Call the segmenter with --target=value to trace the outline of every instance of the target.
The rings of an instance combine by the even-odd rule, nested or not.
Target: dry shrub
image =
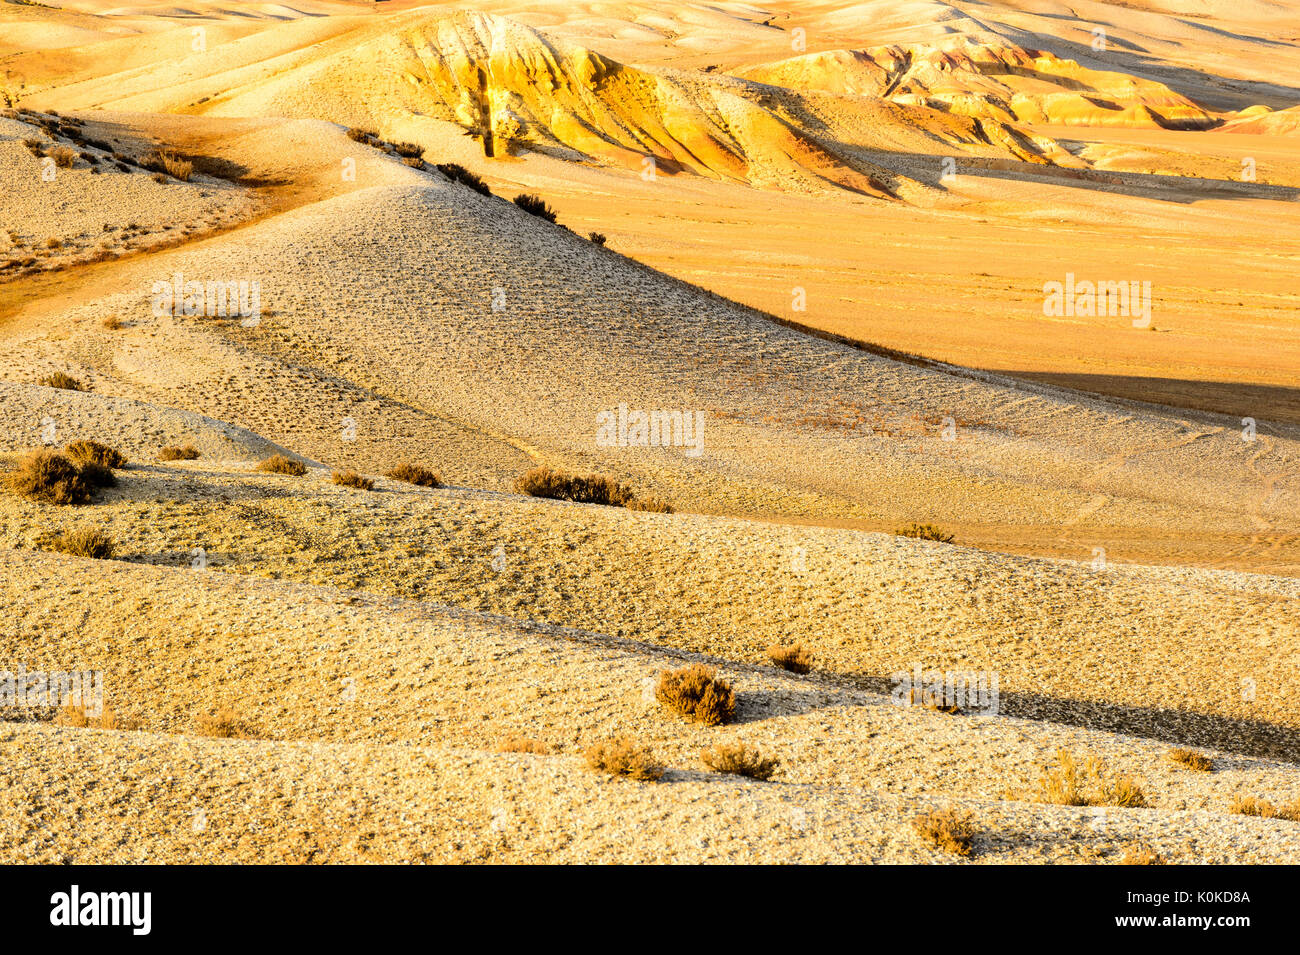
[[[1144,791],[1136,780],[1128,776],[1107,778],[1104,763],[1095,757],[1088,757],[1081,764],[1068,750],[1060,749],[1056,755],[1057,768],[1048,770],[1040,781],[1039,802],[1071,806],[1115,806],[1127,808],[1142,808],[1148,805]]]
[[[48,153],[49,157],[53,159],[56,165],[61,168],[71,168],[77,157],[77,152],[69,147],[61,145],[55,147]]]
[[[625,506],[635,498],[631,489],[610,477],[602,475],[570,475],[545,466],[540,466],[530,470],[516,480],[515,485],[516,492],[536,497],[576,502],[615,506]]]
[[[331,479],[334,484],[362,490],[372,490],[374,486],[374,481],[361,475],[357,471],[349,470],[344,472],[337,471],[333,472]]]
[[[1143,789],[1136,780],[1127,775],[1103,782],[1097,804],[1115,806],[1125,808],[1144,808],[1149,805]]]
[[[142,168],[159,173],[164,173],[182,181],[189,181],[193,171],[193,163],[182,157],[172,149],[157,149],[149,152],[140,160],[139,164]]]
[[[423,169],[424,165],[424,161],[417,157],[405,157],[400,161],[406,166],[417,169]]]
[[[436,166],[449,180],[460,183],[483,195],[492,195],[490,188],[484,180],[476,174],[455,163],[441,163]]]
[[[90,716],[86,713],[84,705],[68,702],[58,710],[53,719],[54,725],[77,728],[86,728],[110,730],[128,730],[136,728],[134,724],[120,718],[106,705],[101,705],[98,716]]]
[[[253,738],[255,732],[252,726],[241,719],[231,706],[222,706],[211,714],[200,714],[195,721],[195,729],[201,735],[218,738],[241,739]]]
[[[650,750],[637,745],[630,739],[624,737],[607,740],[590,747],[585,754],[587,765],[594,770],[638,780],[649,781],[659,780],[664,772],[664,767],[658,763]]]
[[[534,194],[520,194],[513,199],[514,204],[527,213],[552,223],[557,221],[557,213],[540,197]]]
[[[307,470],[306,466],[298,461],[277,453],[257,464],[257,470],[264,472],[300,476],[304,475]]]
[[[410,142],[400,142],[394,144],[394,148],[399,156],[410,158],[418,158],[422,157],[425,151],[424,147]]]
[[[924,540],[946,543],[953,543],[954,535],[945,533],[941,528],[928,524],[911,523],[895,531],[895,535]]]
[[[710,726],[731,722],[735,715],[735,693],[727,681],[717,678],[715,669],[701,664],[694,664],[680,669],[661,673],[656,689],[656,698],[664,705],[674,710],[688,720]]]
[[[1040,782],[1039,802],[1069,806],[1080,806],[1089,805],[1090,801],[1083,791],[1089,772],[1080,766],[1072,753],[1064,749],[1059,749],[1056,756],[1057,768],[1048,770]]]
[[[66,531],[55,540],[54,546],[57,551],[72,555],[98,559],[111,559],[115,552],[115,543],[112,537],[97,528],[83,527]]]
[[[182,446],[169,445],[162,448],[159,453],[159,459],[163,461],[186,460],[193,460],[200,457],[200,453],[192,444],[188,443]]]
[[[429,469],[409,463],[400,464],[384,474],[388,478],[423,487],[434,488],[442,487],[442,483],[440,475]]]
[[[602,233],[593,231],[589,233],[589,240],[595,245],[603,247],[607,241],[607,237]]]
[[[109,315],[103,320],[102,325],[108,331],[119,330],[124,327],[124,323],[115,315]]]
[[[675,509],[663,498],[656,495],[646,495],[640,497],[636,497],[628,501],[624,506],[629,510],[673,514]]]
[[[82,477],[89,487],[93,488],[116,487],[119,482],[111,469],[93,461],[75,462],[79,469]]]
[[[768,648],[767,655],[771,662],[784,670],[798,674],[807,674],[811,669],[814,659],[813,653],[805,649],[801,643],[785,645],[774,645]]]
[[[120,451],[97,441],[89,439],[79,439],[70,443],[65,447],[64,452],[75,461],[83,463],[92,462],[106,468],[119,469],[126,467],[127,459]]]
[[[1157,852],[1149,847],[1140,845],[1134,845],[1126,848],[1125,852],[1120,861],[1120,865],[1165,865],[1165,860]]]
[[[1236,796],[1230,807],[1230,813],[1269,819],[1279,819],[1289,821],[1300,821],[1300,799],[1280,807],[1267,800],[1251,796]]]
[[[60,371],[45,377],[38,380],[38,384],[45,386],[67,390],[82,391],[86,390],[80,381],[65,373]]]
[[[89,502],[92,486],[77,463],[65,455],[45,449],[29,452],[20,460],[16,470],[5,476],[5,484],[11,492],[35,501],[60,505],[72,505],[83,504]]]
[[[546,755],[550,753],[549,747],[545,743],[532,738],[521,736],[511,736],[502,740],[498,747],[498,753],[523,753],[541,755]]]
[[[356,127],[352,127],[347,130],[347,137],[356,142],[367,143],[372,139],[377,138],[377,133],[369,131]]]
[[[780,764],[780,759],[764,757],[758,749],[742,744],[720,744],[701,753],[701,759],[704,765],[713,772],[731,774],[766,781],[772,778]]]
[[[1178,748],[1173,750],[1168,754],[1168,758],[1175,764],[1183,768],[1195,771],[1209,772],[1213,770],[1213,760],[1201,753],[1185,748]]]
[[[959,813],[955,810],[947,809],[934,811],[914,817],[913,825],[918,835],[935,847],[962,857],[971,855],[975,833],[971,812]]]

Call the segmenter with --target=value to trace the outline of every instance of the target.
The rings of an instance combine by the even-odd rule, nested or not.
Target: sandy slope
[[[894,706],[833,681],[792,677],[768,668],[722,663],[740,693],[740,723],[715,730],[687,727],[645,697],[645,681],[684,658],[621,639],[444,611],[427,603],[394,602],[187,569],[154,569],[6,551],[0,563],[17,567],[50,598],[22,594],[12,573],[3,574],[6,641],[39,639],[25,651],[35,665],[103,667],[108,702],[143,731],[76,731],[8,725],[5,799],[34,810],[3,813],[8,861],[353,861],[586,860],[615,858],[626,861],[943,861],[910,832],[910,816],[935,805],[970,807],[978,816],[980,861],[1103,861],[1139,841],[1177,860],[1285,861],[1297,852],[1294,825],[1226,815],[1225,807],[1238,792],[1286,800],[1296,793],[1295,767],[1222,755],[1212,774],[1179,771],[1163,759],[1165,747],[1091,731],[1056,729],[1010,718],[954,717]],[[1095,810],[1033,805],[1039,773],[1060,746],[1104,757],[1113,771],[1139,772],[1156,809]],[[653,746],[672,771],[660,784],[604,781],[583,769],[577,754],[592,740],[626,732]],[[783,758],[786,772],[774,783],[741,782],[703,773],[697,753],[718,740],[745,740]],[[233,700],[258,741],[215,741],[193,738],[192,719]],[[487,755],[504,736],[522,733],[547,742],[553,756]],[[71,798],[68,766],[92,772],[111,765],[114,784]],[[51,631],[47,618],[74,610],[86,614],[77,626]],[[42,832],[65,833],[72,812],[92,821],[50,841]]]
[[[48,513],[49,507],[2,500],[0,543],[17,548],[46,547],[58,533],[91,522],[111,534],[124,561],[187,567],[198,547],[213,570],[323,584],[589,630],[710,654],[749,666],[760,665],[772,644],[803,641],[828,670],[877,693],[888,686],[888,675],[920,666],[1000,672],[1004,713],[1290,759],[1300,756],[1294,711],[1294,625],[1300,593],[1291,579],[1019,558],[874,534],[550,503],[467,490],[421,491],[381,479],[376,493],[334,488],[323,470],[301,479],[259,475],[199,461],[182,467],[148,464],[90,509]],[[88,635],[114,629],[108,622],[88,625]]]
[[[0,382],[0,396],[5,408],[5,427],[0,432],[0,450],[18,452],[40,445],[62,446],[75,440],[96,440],[109,443],[134,460],[152,460],[163,446],[191,444],[207,459],[253,462],[286,450],[244,429],[189,412],[153,406],[146,403],[48,387]]]
[[[1295,568],[1298,449],[1288,430],[1267,423],[1254,441],[1243,441],[1239,421],[1116,408],[1066,393],[948,375],[809,338],[638,266],[508,204],[387,160],[349,185],[349,192],[189,248],[126,263],[80,305],[33,304],[6,326],[0,362],[10,380],[34,381],[49,369],[71,371],[96,391],[181,407],[241,425],[321,461],[382,469],[411,454],[437,462],[455,482],[505,488],[531,459],[611,470],[694,510],[874,521],[888,531],[910,520],[941,521],[961,528],[1030,527],[1040,544],[1085,560],[1098,545],[1122,561],[1133,535],[1179,541],[1164,559],[1243,568]],[[255,330],[231,321],[151,315],[151,283],[175,275],[260,281],[265,318]],[[681,448],[603,448],[597,442],[596,415],[622,404],[632,409],[677,409],[706,415],[705,454],[692,458]],[[96,320],[110,310],[130,320],[131,328],[109,334]],[[344,418],[356,420],[356,441],[343,440]],[[333,132],[339,150],[359,148]]]

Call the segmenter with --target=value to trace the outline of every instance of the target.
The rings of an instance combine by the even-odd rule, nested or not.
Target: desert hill
[[[101,670],[111,719],[0,701],[0,841],[6,861],[326,862],[395,861],[1121,862],[1146,853],[1171,862],[1291,863],[1300,857],[1300,723],[1295,714],[1300,520],[1294,212],[1300,173],[1289,122],[1300,84],[1294,13],[1280,4],[1094,3],[795,0],[782,4],[434,3],[155,4],[76,0],[65,8],[0,4],[0,175],[13,184],[0,205],[0,668]],[[34,500],[8,481],[28,451],[106,442],[128,458],[80,505]],[[655,697],[662,674],[695,662],[713,667],[737,692],[735,719],[713,727],[687,722]],[[892,698],[895,675],[919,669],[997,675],[998,713]],[[1152,318],[1046,311],[1047,286],[1076,279],[1153,285]],[[624,507],[528,496],[516,481],[538,465],[625,485]],[[587,767],[588,748],[616,736],[650,748],[667,770],[659,781],[612,778]],[[781,763],[768,781],[709,771],[702,754],[717,743],[746,744]],[[970,814],[969,856],[935,849],[914,822],[931,810]],[[666,440],[638,445],[629,415],[669,421]]]

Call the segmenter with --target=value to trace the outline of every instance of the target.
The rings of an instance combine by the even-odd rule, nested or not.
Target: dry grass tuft
[[[498,747],[498,753],[523,753],[539,755],[548,755],[550,751],[549,747],[543,742],[532,738],[521,736],[511,736],[502,740]]]
[[[1300,799],[1280,807],[1267,800],[1251,796],[1236,796],[1229,811],[1234,814],[1270,819],[1277,819],[1296,822],[1300,822]]]
[[[118,450],[102,443],[88,439],[78,439],[68,444],[63,452],[78,463],[92,462],[106,468],[115,469],[125,468],[128,462],[125,456]]]
[[[1145,808],[1149,805],[1141,785],[1134,779],[1127,775],[1103,782],[1097,804],[1128,808]]]
[[[238,739],[254,738],[255,732],[252,726],[240,719],[235,709],[224,705],[211,714],[202,714],[195,719],[195,730],[201,735],[217,738]]]
[[[21,459],[16,470],[5,476],[5,484],[11,492],[34,501],[59,505],[75,505],[88,503],[90,497],[92,485],[76,462],[65,455],[45,449],[40,449],[29,453]]]
[[[82,392],[87,391],[79,380],[63,372],[56,372],[38,380],[38,384],[45,386]]]
[[[158,173],[164,173],[182,181],[188,181],[193,173],[193,163],[182,157],[172,149],[157,149],[149,152],[140,160],[139,165],[143,168]]]
[[[354,470],[342,471],[333,471],[331,479],[334,484],[368,491],[373,489],[374,481],[361,475]]]
[[[813,653],[805,649],[801,643],[785,645],[774,645],[768,648],[767,653],[768,659],[776,666],[784,670],[798,674],[807,674],[811,670],[814,659]]]
[[[54,725],[76,728],[85,728],[111,730],[128,730],[137,728],[133,724],[121,719],[107,705],[101,705],[98,716],[89,716],[86,712],[84,705],[76,704],[69,702],[59,709],[52,720]]]
[[[1201,753],[1185,748],[1178,748],[1171,751],[1167,756],[1171,761],[1180,767],[1194,771],[1209,772],[1213,770],[1213,760]]]
[[[606,245],[607,239],[606,235],[599,232],[593,231],[589,233],[589,240],[594,244],[602,247]]]
[[[158,456],[161,461],[188,460],[193,460],[200,457],[200,452],[191,444],[188,443],[182,446],[175,446],[171,445],[163,447],[160,451]]]
[[[959,813],[954,810],[948,809],[934,811],[914,817],[913,825],[918,835],[935,847],[962,857],[968,857],[972,854],[975,831],[970,812]]]
[[[117,315],[110,315],[102,320],[102,327],[111,331],[123,329],[124,324]]]
[[[644,781],[657,781],[663,776],[664,767],[658,763],[650,750],[637,745],[626,737],[612,739],[596,744],[587,750],[585,755],[588,768],[613,775]]]
[[[720,744],[701,753],[701,759],[704,765],[713,772],[731,774],[766,781],[772,778],[780,764],[780,759],[763,757],[758,749],[742,744]]]
[[[924,540],[946,543],[952,543],[955,535],[947,534],[935,525],[911,523],[895,531],[895,535]]]
[[[47,155],[54,160],[57,167],[64,168],[71,168],[77,157],[77,152],[73,149],[67,146],[59,145],[50,150]]]
[[[1120,865],[1165,865],[1165,860],[1156,851],[1146,846],[1135,845],[1127,847],[1120,861]]]
[[[57,551],[72,555],[98,559],[111,559],[115,552],[115,543],[111,536],[96,528],[83,527],[66,531],[55,540],[53,546]]]
[[[296,476],[303,476],[307,470],[306,466],[300,462],[277,453],[259,463],[256,467],[258,471]]]
[[[1088,757],[1081,763],[1069,750],[1059,749],[1056,755],[1056,768],[1048,770],[1040,781],[1039,802],[1070,806],[1114,806],[1126,808],[1143,808],[1148,806],[1144,791],[1136,780],[1128,776],[1107,778],[1104,763],[1095,757]]]
[[[423,487],[434,488],[442,487],[442,481],[439,474],[431,470],[408,462],[399,465],[384,474],[388,478]]]
[[[680,669],[661,673],[656,689],[656,699],[688,720],[710,726],[731,722],[735,715],[735,694],[729,682],[717,678],[715,669],[701,664],[694,664]]]
[[[1084,788],[1088,774],[1086,770],[1080,767],[1073,754],[1061,748],[1057,753],[1055,769],[1049,769],[1040,781],[1039,802],[1069,806],[1082,806],[1090,804],[1090,800],[1084,793]]]

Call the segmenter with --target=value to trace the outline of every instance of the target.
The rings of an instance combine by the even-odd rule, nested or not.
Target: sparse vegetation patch
[[[642,781],[656,781],[662,778],[664,769],[649,749],[639,746],[626,737],[607,740],[593,746],[587,750],[585,756],[588,767],[597,771]]]
[[[717,677],[714,669],[702,664],[694,664],[683,668],[661,673],[656,689],[656,699],[688,720],[710,726],[731,722],[735,718],[736,698],[730,683]]]

